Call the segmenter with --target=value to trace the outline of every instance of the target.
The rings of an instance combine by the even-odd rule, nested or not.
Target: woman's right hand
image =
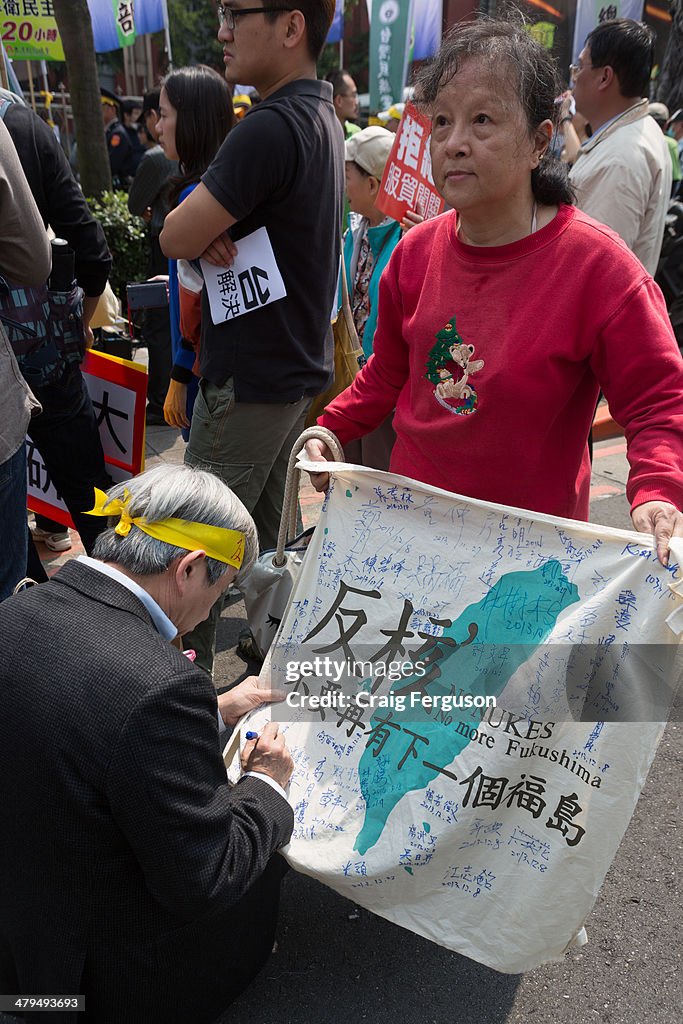
[[[312,462],[323,462],[334,461],[332,453],[325,443],[317,439],[311,439],[305,443],[305,450],[308,460]],[[309,473],[311,481],[316,491],[320,492],[327,491],[329,484],[329,473],[325,472],[318,473]]]
[[[400,224],[404,234],[413,227],[424,222],[424,209],[422,204],[416,202],[415,210],[407,210],[403,219]]]
[[[189,428],[190,424],[186,414],[187,394],[187,386],[183,383],[170,379],[169,386],[163,409],[164,417],[168,425],[179,429],[184,428]]]

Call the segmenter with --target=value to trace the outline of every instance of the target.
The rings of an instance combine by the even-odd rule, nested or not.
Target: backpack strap
[[[0,101],[0,120],[5,120],[5,115],[12,102],[5,98]]]

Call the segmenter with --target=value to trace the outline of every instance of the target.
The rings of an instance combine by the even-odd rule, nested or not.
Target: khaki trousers
[[[205,380],[201,380],[194,407],[189,440],[185,456],[186,464],[212,472],[231,488],[254,518],[258,532],[261,551],[275,547],[280,523],[288,460],[295,441],[303,429],[310,398],[287,404],[245,403],[235,401],[234,383],[231,377],[222,387]],[[218,601],[207,620],[184,638],[185,646],[196,649],[198,665],[212,674],[216,637],[216,626],[221,611]]]

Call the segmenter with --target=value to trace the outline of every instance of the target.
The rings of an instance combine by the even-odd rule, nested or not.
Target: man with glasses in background
[[[360,126],[353,123],[358,117],[360,108],[359,103],[357,86],[349,72],[343,69],[337,69],[328,73],[325,80],[333,86],[333,100],[336,114],[343,128],[345,140],[349,139],[352,135],[360,131]]]
[[[316,65],[334,16],[335,0],[303,0],[291,5],[232,0],[218,8],[227,81],[255,87],[262,98],[229,133],[215,160],[194,192],[167,218],[160,238],[168,257],[194,259],[201,256],[217,267],[225,267],[230,308],[214,323],[205,287],[202,302],[201,383],[194,410],[186,462],[217,474],[238,495],[256,520],[261,549],[276,547],[288,456],[303,426],[311,399],[329,386],[334,365],[330,319],[337,286],[344,183],[343,134],[334,110],[332,85],[316,79]],[[286,295],[273,302],[270,283],[247,281],[254,268],[239,265],[240,240],[264,229]],[[211,671],[217,613],[188,638],[201,666]],[[228,273],[236,257],[238,273]]]
[[[571,181],[576,191],[578,208],[617,232],[650,273],[654,274],[657,267],[671,187],[671,161],[663,134],[648,112],[647,94],[654,57],[654,34],[650,28],[634,20],[621,19],[601,24],[590,33],[575,65],[571,66],[576,110],[586,118],[592,129],[592,137],[581,145],[570,123],[563,126],[569,150],[573,145],[576,156],[571,172]]]

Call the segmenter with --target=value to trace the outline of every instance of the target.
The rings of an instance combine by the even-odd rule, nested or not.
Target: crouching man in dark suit
[[[232,726],[246,710],[274,697],[249,679],[217,699],[211,680],[168,642],[193,628],[239,573],[248,572],[257,553],[256,529],[244,506],[216,476],[184,466],[164,466],[97,496],[99,514],[115,515],[116,525],[99,536],[94,557],[70,561],[49,581],[0,605],[0,632],[5,647],[0,674],[0,992],[28,995],[85,994],[85,1013],[49,1012],[44,1020],[112,1024],[200,1024],[213,1021],[259,971],[272,947],[283,861],[272,854],[290,839],[294,816],[284,794],[293,763],[275,722],[244,748],[242,779],[233,788],[227,783],[219,736],[222,725]]]

